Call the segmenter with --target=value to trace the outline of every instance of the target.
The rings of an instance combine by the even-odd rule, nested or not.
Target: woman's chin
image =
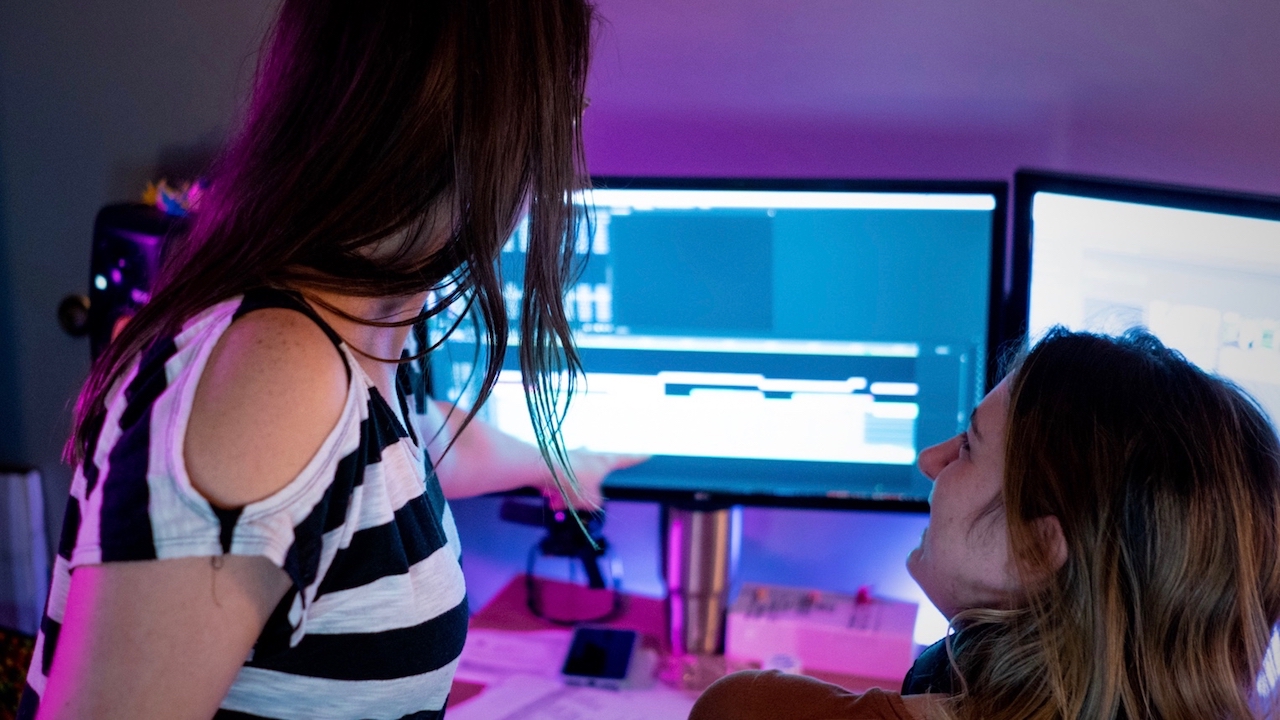
[[[923,543],[910,551],[906,559],[906,567],[910,576],[919,584],[919,579],[917,575],[918,569],[922,561],[923,549]]]
[[[906,565],[913,578],[915,577],[915,572],[914,568],[919,564],[924,551],[924,547],[927,541],[928,525],[922,531],[920,539],[916,547],[910,551],[906,560]]]

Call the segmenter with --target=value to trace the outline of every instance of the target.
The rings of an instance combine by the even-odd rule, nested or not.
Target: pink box
[[[742,661],[768,663],[775,655],[787,655],[799,662],[801,670],[816,670],[870,678],[901,680],[914,660],[913,634],[917,610],[917,604],[873,597],[864,591],[852,595],[793,588],[745,583],[728,614],[726,629],[726,657]]]

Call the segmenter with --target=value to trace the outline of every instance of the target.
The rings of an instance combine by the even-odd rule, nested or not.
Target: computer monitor
[[[1273,419],[1280,418],[1280,198],[1020,170],[1015,177],[1014,236],[1017,264],[1030,272],[1027,328],[1033,341],[1054,325],[1116,334],[1134,326],[1143,326],[1199,367],[1234,381],[1257,398]]]
[[[583,273],[568,293],[568,309],[586,374],[562,429],[568,447],[653,455],[648,463],[611,475],[604,487],[606,497],[711,506],[733,504],[926,511],[930,484],[913,466],[919,449],[956,434],[986,390],[993,351],[1005,339],[988,332],[1024,293],[1010,291],[1005,273],[1005,182],[870,182],[596,178],[583,203],[592,209],[591,231],[579,235]],[[431,356],[435,396],[466,403],[477,373],[473,337],[464,329]],[[509,351],[501,377],[480,416],[512,435],[534,439],[514,353]],[[506,293],[514,337],[527,235],[521,228],[503,250]],[[436,320],[437,329],[452,321],[447,315]]]

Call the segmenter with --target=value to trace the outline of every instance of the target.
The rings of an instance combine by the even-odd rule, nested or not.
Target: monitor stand
[[[741,507],[697,508],[663,506],[664,523],[663,566],[667,588],[667,620],[672,653],[677,656],[690,655],[707,656],[724,654],[724,626],[731,580],[735,570],[741,525]]]

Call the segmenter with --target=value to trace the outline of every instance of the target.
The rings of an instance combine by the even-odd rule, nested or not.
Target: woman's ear
[[[1059,519],[1051,514],[1033,520],[1032,524],[1040,540],[1042,548],[1051,568],[1055,572],[1065,565],[1068,555],[1067,545]]]

